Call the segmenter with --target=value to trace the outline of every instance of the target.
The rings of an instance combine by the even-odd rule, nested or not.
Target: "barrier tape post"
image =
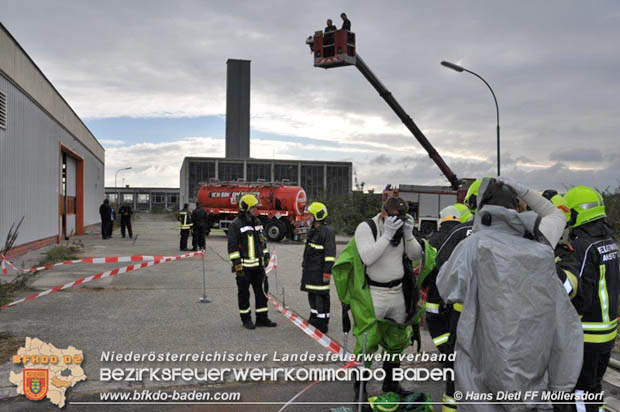
[[[358,412],[362,412],[362,401],[364,390],[363,391],[364,387],[362,386],[366,384],[364,383],[360,380],[359,392],[358,399]],[[366,359],[367,336],[367,332],[366,331],[363,336],[362,345],[362,352],[363,356],[362,359]]]
[[[199,300],[200,303],[209,303],[212,301],[206,295],[206,279],[205,258],[206,252],[203,248],[202,253],[202,262],[203,282],[203,295]]]
[[[273,257],[275,262],[274,267],[275,287],[276,292],[279,291],[278,275],[277,266],[277,262],[276,251],[274,248],[272,255]]]

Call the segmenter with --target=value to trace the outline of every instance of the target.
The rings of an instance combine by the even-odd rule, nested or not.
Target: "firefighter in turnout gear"
[[[554,251],[556,266],[556,272],[565,289],[574,305],[575,305],[575,298],[578,292],[579,282],[572,269],[577,263],[575,258],[574,249],[570,244],[569,237],[569,233],[570,229],[567,227],[564,232]],[[564,214],[567,225],[570,221],[570,212],[565,198],[556,191],[552,189],[543,191],[542,196],[549,200]]]
[[[228,251],[232,264],[232,272],[236,274],[236,280],[238,288],[238,302],[241,319],[244,327],[251,330],[257,327],[274,327],[278,325],[268,318],[267,298],[263,289],[266,278],[264,267],[268,264],[270,258],[261,221],[256,217],[258,200],[253,194],[246,194],[239,199],[239,213],[230,226],[228,232]],[[249,288],[251,284],[254,293],[255,301],[256,323],[252,323]]]
[[[191,219],[191,215],[188,209],[189,205],[185,203],[182,210],[178,213],[178,217],[177,219],[180,223],[180,251],[187,251],[187,242],[189,235],[189,233],[192,227]]]
[[[579,282],[579,289],[573,303],[581,317],[584,336],[584,352],[582,369],[576,385],[577,396],[587,393],[600,393],[602,389],[602,378],[606,371],[617,333],[618,297],[620,290],[620,279],[617,242],[611,236],[612,230],[606,221],[606,214],[602,196],[592,188],[584,186],[577,186],[570,189],[564,197],[570,212],[570,219],[568,224],[570,228],[569,237],[574,251],[575,263],[572,272]],[[578,400],[576,406],[578,411],[597,411],[602,405],[590,404],[585,405]]]
[[[440,229],[429,240],[430,244],[438,250],[435,267],[431,273],[426,277],[422,286],[427,289],[427,301],[425,305],[426,319],[430,334],[435,345],[441,353],[449,355],[454,352],[454,347],[456,339],[456,327],[460,314],[461,304],[446,305],[441,298],[435,284],[438,273],[441,267],[447,260],[458,243],[471,234],[473,219],[473,214],[465,204],[458,203],[443,209],[440,213]],[[456,412],[456,404],[453,396],[455,389],[453,380],[447,378],[445,391],[442,397],[442,412]],[[471,192],[469,196],[476,196],[477,185]],[[446,367],[453,368],[453,362],[447,362]]]
[[[327,333],[330,313],[330,283],[332,266],[335,262],[336,252],[335,234],[326,223],[328,212],[326,206],[319,202],[313,202],[308,208],[308,212],[312,214],[314,218],[312,228],[308,233],[302,265],[303,270],[302,275],[301,290],[307,292],[311,313],[309,322],[323,333]]]

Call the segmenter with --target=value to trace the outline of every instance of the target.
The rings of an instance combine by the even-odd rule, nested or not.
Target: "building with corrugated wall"
[[[0,241],[2,244],[11,225],[24,217],[13,254],[18,254],[66,239],[73,235],[83,234],[87,227],[97,225],[100,221],[98,209],[104,197],[104,149],[78,116],[5,27],[0,23]]]

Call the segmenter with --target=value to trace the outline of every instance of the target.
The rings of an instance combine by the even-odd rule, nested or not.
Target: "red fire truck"
[[[211,223],[225,231],[238,213],[238,201],[244,194],[254,194],[259,201],[258,209],[259,215],[265,229],[265,234],[270,241],[281,241],[285,236],[293,240],[298,240],[304,237],[310,228],[313,216],[305,211],[307,200],[306,192],[299,186],[291,186],[281,183],[228,183],[210,183],[202,185],[197,194],[197,199],[200,203],[202,208],[209,214]]]

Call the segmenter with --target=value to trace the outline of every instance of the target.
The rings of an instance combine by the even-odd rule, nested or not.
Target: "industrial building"
[[[134,211],[150,212],[154,211],[173,210],[178,210],[179,206],[179,188],[173,188],[137,187],[122,187],[118,188],[110,187],[105,187],[105,196],[110,202],[111,206],[117,208],[124,204],[131,205]]]
[[[104,197],[104,149],[70,106],[4,26],[0,24],[0,236],[3,240],[12,225],[24,217],[12,255],[16,255],[83,233],[89,226],[98,224],[100,220],[98,209]]]
[[[283,160],[250,158],[250,61],[229,59],[227,63],[226,128],[226,139],[225,158],[202,157],[185,157],[180,170],[180,204],[194,202],[200,185],[211,181],[230,182],[282,182],[303,187],[310,201],[323,196],[337,196],[350,194],[352,190],[352,162],[331,162],[319,160],[301,160],[289,159]]]

